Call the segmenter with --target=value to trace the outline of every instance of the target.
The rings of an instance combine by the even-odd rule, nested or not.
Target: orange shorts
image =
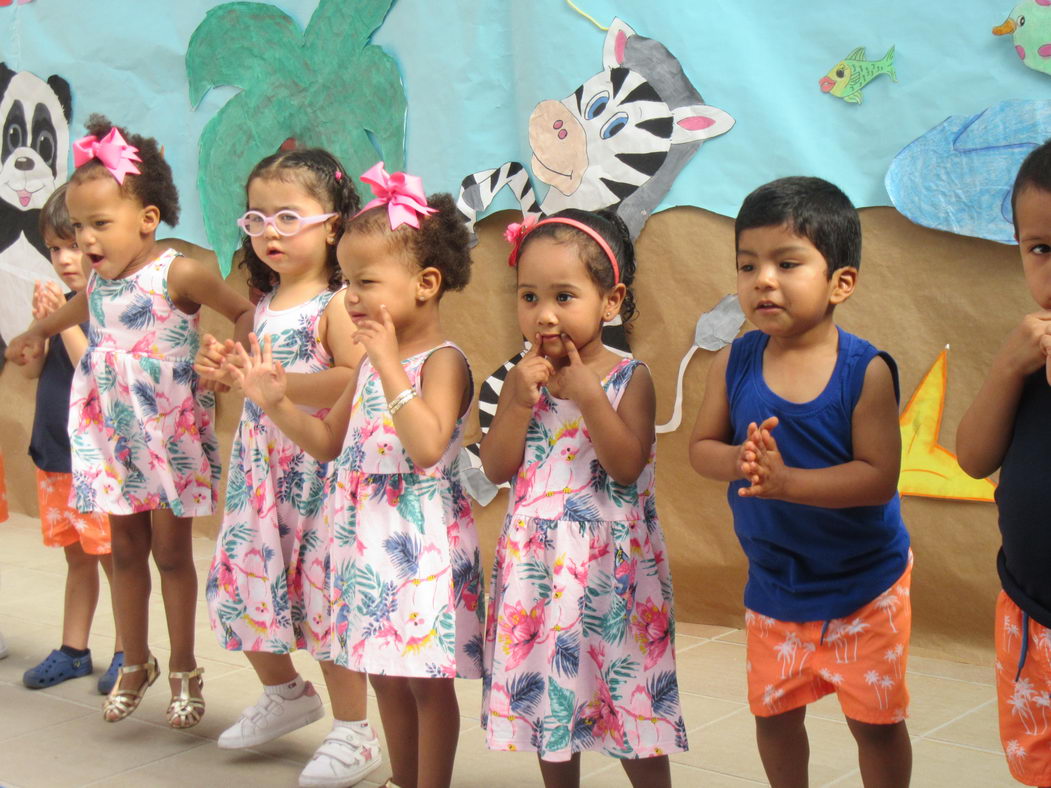
[[[746,611],[748,696],[752,714],[763,717],[773,716],[807,705],[835,691],[845,715],[850,719],[871,724],[893,724],[906,719],[909,701],[905,676],[911,625],[910,594],[912,559],[910,554],[909,564],[902,576],[885,592],[849,616],[824,622],[784,622],[750,611]]]
[[[44,545],[50,547],[65,547],[79,542],[86,554],[105,555],[111,553],[111,533],[108,517],[102,513],[81,513],[69,504],[73,474],[37,470],[37,490]]]
[[[1024,784],[1038,786],[1051,785],[1051,630],[1024,615],[1022,611],[1002,590],[997,600],[995,634],[996,660],[996,677],[1001,741],[1012,777]],[[1026,652],[1023,663],[1023,644]]]

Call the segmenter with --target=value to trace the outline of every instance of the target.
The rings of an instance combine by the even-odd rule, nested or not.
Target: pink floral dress
[[[333,659],[337,664],[359,672],[413,677],[480,678],[484,611],[479,548],[470,503],[457,478],[454,467],[462,444],[462,418],[458,420],[446,451],[436,466],[421,469],[412,462],[395,432],[378,375],[366,357],[361,366],[345,444],[332,473],[329,511],[332,525],[332,583]],[[456,346],[447,343],[402,361],[412,386],[421,392],[423,366],[431,354],[440,348]]]
[[[232,450],[223,521],[207,583],[207,595],[212,629],[225,649],[282,653],[304,648],[321,661],[329,658],[328,562],[329,532],[322,513],[328,464],[317,461],[284,435],[253,401],[246,399]],[[334,361],[322,343],[319,331],[321,316],[336,293],[326,290],[300,305],[279,311],[270,306],[276,291],[266,295],[255,308],[254,333],[271,338],[273,356],[290,373],[316,373],[330,368]],[[301,407],[311,414],[322,418],[327,411]]]
[[[149,264],[125,278],[109,280],[92,271],[86,290],[90,315],[88,347],[74,374],[71,392],[69,426],[72,462],[74,504],[79,511],[124,515],[167,507],[178,518],[210,514],[216,503],[220,466],[214,428],[214,395],[198,390],[198,377],[192,366],[199,345],[198,314],[183,313],[170,299],[167,286],[168,269],[178,253],[170,248]]]
[[[624,486],[610,478],[599,462],[578,406],[542,391],[527,432],[523,463],[514,482],[508,513],[497,546],[485,640],[482,721],[490,749],[536,751],[544,761],[566,761],[576,752],[590,750],[621,758],[650,757],[688,749],[675,671],[672,585],[654,499],[654,451],[636,483]],[[615,409],[639,362],[625,358],[601,383]]]

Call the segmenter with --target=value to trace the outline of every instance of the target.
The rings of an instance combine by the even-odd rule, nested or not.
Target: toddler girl
[[[533,346],[506,377],[492,425],[480,447],[484,471],[495,484],[513,480],[508,514],[497,546],[485,643],[485,676],[482,717],[490,749],[537,751],[546,786],[579,784],[579,752],[590,749],[619,758],[633,786],[670,786],[668,754],[687,749],[674,664],[671,580],[654,498],[655,398],[651,376],[643,363],[618,357],[601,344],[601,326],[620,314],[626,324],[634,314],[634,252],[626,226],[615,214],[565,210],[541,221],[510,226],[507,237],[515,243],[510,262],[517,267],[518,325]]]
[[[125,663],[103,707],[104,718],[112,723],[130,715],[158,674],[157,661],[148,651],[147,634],[150,576],[148,559],[151,552],[160,575],[171,649],[169,677],[173,694],[166,716],[172,728],[196,726],[204,713],[201,674],[193,653],[197,582],[191,543],[192,517],[213,512],[220,469],[213,427],[213,396],[200,390],[192,362],[198,348],[198,311],[205,304],[232,321],[251,320],[251,303],[227,286],[216,270],[156,243],[158,222],[177,223],[180,206],[171,171],[155,139],[128,134],[95,114],[86,123],[90,134],[74,144],[74,172],[65,198],[78,245],[92,268],[86,290],[11,342],[7,357],[21,364],[41,353],[45,339],[90,318],[88,346],[73,378],[69,416],[75,505],[82,512],[99,511],[110,514],[117,627],[124,639]]]
[[[356,326],[355,339],[367,352],[354,381],[323,420],[311,418],[288,400],[283,366],[273,360],[272,343],[252,341],[252,358],[245,357],[245,392],[295,441],[320,460],[337,459],[331,479],[333,656],[336,663],[370,675],[384,727],[393,774],[389,785],[428,787],[450,785],[460,719],[452,678],[480,678],[482,608],[478,545],[470,505],[453,471],[473,390],[469,367],[461,351],[446,340],[438,312],[443,293],[465,287],[469,276],[468,235],[448,194],[425,197],[419,179],[399,173],[388,176],[379,163],[363,176],[379,196],[350,221],[337,250],[347,283],[345,306]]]

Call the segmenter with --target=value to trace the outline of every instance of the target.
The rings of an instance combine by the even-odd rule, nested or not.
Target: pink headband
[[[101,141],[95,135],[88,135],[74,142],[73,147],[74,166],[79,167],[93,159],[98,159],[122,186],[126,174],[141,174],[134,162],[142,162],[137,153],[139,148],[128,145],[116,127],[113,127]]]
[[[522,223],[513,223],[508,226],[505,232],[505,238],[514,245],[508,259],[508,264],[513,267],[517,265],[520,248],[526,236],[537,227],[549,224],[562,224],[570,226],[583,232],[596,242],[611,263],[614,275],[614,284],[620,284],[620,272],[616,257],[606,240],[596,231],[587,225],[574,219],[563,217],[550,217],[539,221],[533,216],[525,216]]]
[[[362,208],[358,215],[372,208],[386,204],[391,230],[397,229],[402,223],[418,229],[420,216],[425,217],[438,211],[428,206],[420,177],[400,172],[389,174],[384,170],[384,162],[380,161],[360,176],[360,180],[370,185],[376,197]]]

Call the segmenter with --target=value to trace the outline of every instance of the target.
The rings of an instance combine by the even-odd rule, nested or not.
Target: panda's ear
[[[6,66],[6,63],[0,63],[0,95],[2,95],[7,89],[11,79],[16,73]]]
[[[53,75],[47,78],[47,83],[55,94],[62,108],[67,124],[71,119],[71,111],[72,107],[71,92],[69,83],[61,77],[56,75]]]

